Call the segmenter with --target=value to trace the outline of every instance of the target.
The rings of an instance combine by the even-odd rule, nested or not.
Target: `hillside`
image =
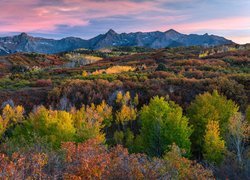
[[[45,179],[62,177],[68,179],[90,177],[90,179],[113,179],[139,177],[146,179],[196,179],[231,178],[247,179],[249,171],[248,164],[249,143],[250,83],[250,45],[226,45],[213,47],[195,46],[157,49],[138,47],[116,47],[97,50],[79,49],[58,54],[18,53],[0,56],[0,178],[2,173],[6,177],[39,177]],[[241,154],[233,143],[238,136],[243,139],[237,139],[242,145]]]
[[[19,91],[19,90],[36,87],[34,91],[38,88],[51,87],[48,89],[57,88],[62,88],[63,91],[52,99],[49,96],[45,99],[40,100],[48,105],[58,103],[63,96],[70,97],[69,101],[74,104],[83,102],[88,103],[101,101],[100,99],[88,96],[80,98],[74,96],[73,89],[66,92],[71,94],[65,94],[64,90],[64,86],[73,83],[73,87],[79,83],[74,85],[74,81],[90,84],[93,82],[97,83],[96,86],[104,80],[106,84],[103,84],[108,92],[97,92],[107,100],[116,90],[121,89],[125,91],[129,90],[135,93],[139,93],[144,97],[142,102],[146,102],[155,95],[160,95],[169,94],[170,98],[185,106],[198,94],[215,88],[228,95],[236,101],[241,103],[242,109],[249,101],[249,55],[250,51],[248,46],[220,46],[216,48],[193,47],[185,48],[176,48],[153,50],[149,49],[127,48],[120,48],[100,51],[80,50],[55,55],[31,54],[16,54],[0,57],[0,66],[1,74],[0,89],[6,91],[11,90]],[[121,66],[132,67],[134,71],[117,73],[113,74],[105,73],[105,70],[111,67],[118,67]],[[31,103],[31,109],[34,103],[40,104],[40,102],[28,102],[21,100],[18,96],[13,98],[18,104],[27,103]],[[1,97],[1,103],[8,100],[9,96]],[[112,85],[112,81],[118,81],[119,83]],[[84,92],[84,88],[82,93],[87,94],[92,92]],[[45,81],[45,83],[38,84],[41,81]],[[144,89],[143,84],[147,84]]]

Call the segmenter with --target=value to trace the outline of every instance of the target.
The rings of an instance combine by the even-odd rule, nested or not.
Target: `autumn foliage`
[[[232,101],[217,92],[200,94],[195,99],[189,106],[187,113],[177,104],[166,97],[157,96],[151,99],[148,104],[140,107],[140,96],[136,93],[117,91],[112,102],[102,101],[98,104],[83,105],[79,108],[74,107],[62,109],[54,109],[41,106],[35,107],[31,113],[27,114],[22,106],[13,106],[9,103],[4,107],[0,116],[0,131],[1,135],[0,152],[0,178],[19,179],[147,179],[213,179],[214,175],[224,178],[225,174],[218,174],[220,170],[224,172],[226,168],[233,168],[240,172],[241,177],[245,177],[248,172],[248,158],[249,124],[245,117],[238,111],[238,106]],[[225,163],[235,158],[236,168]],[[190,157],[199,161],[189,160]]]

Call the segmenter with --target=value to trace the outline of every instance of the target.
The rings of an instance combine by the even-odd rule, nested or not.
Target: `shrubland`
[[[100,51],[85,50],[81,49],[56,55],[28,54],[15,54],[0,60],[1,75],[0,82],[0,178],[6,179],[215,179],[246,179],[250,176],[249,167],[249,143],[250,131],[249,116],[250,112],[249,103],[250,99],[249,78],[250,50],[245,48],[230,47],[228,52],[221,51],[221,47],[205,48],[201,47],[171,48],[156,50],[132,47],[124,48],[104,49]],[[86,57],[91,59],[91,64],[72,66],[67,64]]]

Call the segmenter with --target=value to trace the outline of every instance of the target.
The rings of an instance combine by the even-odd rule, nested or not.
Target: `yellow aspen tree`
[[[121,103],[122,99],[123,99],[123,95],[121,91],[120,90],[117,94],[116,101],[116,103]]]
[[[129,102],[131,98],[130,93],[128,90],[123,97],[123,104],[128,104],[128,102]]]
[[[203,153],[204,157],[207,161],[211,163],[220,164],[223,159],[225,148],[225,144],[224,140],[222,140],[220,136],[219,125],[218,121],[209,121],[206,127],[205,135],[204,138],[204,142]]]
[[[135,120],[136,118],[136,113],[137,113],[136,109],[133,108],[126,105],[124,105],[120,108],[122,109],[116,113],[116,117],[117,123],[125,124],[127,122],[131,120]]]
[[[239,163],[242,163],[243,160],[242,157],[246,147],[246,143],[249,137],[250,133],[250,126],[244,118],[241,113],[237,113],[232,117],[230,118],[229,125],[229,132],[228,141],[227,143],[230,149],[231,148],[236,154],[236,156]]]
[[[24,113],[24,108],[21,106],[12,107],[8,104],[3,108],[2,115],[1,117],[0,115],[0,135],[2,135],[6,129],[15,124],[22,121],[24,117],[23,115]]]
[[[1,116],[0,114],[0,139],[5,130],[5,126],[3,118]]]
[[[134,105],[137,106],[138,106],[139,102],[139,97],[137,93],[134,98]]]

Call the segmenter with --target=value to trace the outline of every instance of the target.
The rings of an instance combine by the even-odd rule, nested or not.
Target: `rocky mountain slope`
[[[233,42],[222,37],[218,36],[205,34],[203,35],[192,34],[188,35],[180,33],[172,29],[165,32],[156,31],[154,32],[145,32],[125,33],[117,34],[114,30],[110,29],[107,33],[99,35],[93,38],[88,40],[84,40],[80,38],[70,37],[64,38],[60,40],[48,39],[30,36],[26,33],[22,33],[18,35],[10,37],[4,37],[0,38],[0,55],[4,55],[13,53],[18,52],[31,52],[51,54],[60,52],[69,51],[80,48],[93,49],[99,49],[119,46],[124,47],[133,46],[155,48],[175,47],[184,46],[192,46],[196,45],[207,46],[214,46],[228,44],[232,44]]]

